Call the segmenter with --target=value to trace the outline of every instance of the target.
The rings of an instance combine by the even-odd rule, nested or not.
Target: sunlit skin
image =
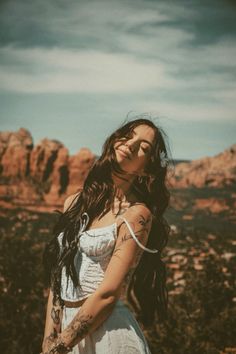
[[[145,175],[145,167],[149,160],[153,146],[155,137],[155,133],[153,129],[146,125],[139,125],[133,129],[133,132],[130,132],[130,136],[122,138],[114,144],[114,148],[116,156],[117,161],[122,169],[127,172],[127,176],[122,175],[121,178],[116,174],[112,173],[112,178],[115,184],[118,188],[119,197],[127,193],[134,179],[138,176]],[[128,180],[124,182],[124,176]]]
[[[74,346],[105,321],[112,312],[116,302],[119,298],[122,290],[138,264],[143,251],[134,241],[124,222],[121,222],[118,228],[116,245],[105,273],[104,279],[96,291],[87,298],[73,319],[61,333],[52,334],[45,338],[45,344],[43,348],[43,354],[53,354],[66,353],[69,351],[68,347]],[[129,189],[134,179],[145,174],[145,168],[151,155],[151,150],[154,143],[155,135],[153,129],[146,125],[141,125],[134,128],[129,137],[123,137],[114,144],[114,148],[117,160],[121,168],[126,172],[124,181],[124,176],[112,175],[114,183],[118,188],[117,196],[123,196],[124,199],[120,205],[126,218],[129,222],[135,234],[139,240],[144,246],[146,245],[152,222],[152,216],[150,210],[144,205],[133,205],[129,207]],[[53,312],[53,317],[54,323],[57,313]],[[126,152],[128,156],[123,153],[119,150]],[[127,196],[127,205],[124,203]]]

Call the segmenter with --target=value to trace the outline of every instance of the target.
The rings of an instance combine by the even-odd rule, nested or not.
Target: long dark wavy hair
[[[94,219],[100,218],[110,210],[115,196],[116,189],[110,174],[116,172],[120,174],[124,172],[117,162],[114,147],[115,142],[125,137],[129,137],[134,128],[144,124],[154,129],[155,134],[154,145],[147,165],[145,170],[147,175],[141,179],[135,178],[132,183],[130,191],[134,193],[138,202],[144,203],[149,209],[153,216],[153,221],[146,247],[158,249],[159,253],[151,254],[144,251],[140,261],[133,274],[127,292],[127,299],[134,308],[139,318],[144,325],[152,325],[157,316],[159,323],[168,318],[168,292],[166,286],[166,267],[162,259],[162,252],[168,241],[170,227],[163,215],[169,204],[170,193],[167,187],[167,172],[169,164],[165,166],[161,165],[160,153],[164,151],[170,163],[170,157],[165,140],[166,135],[162,128],[157,126],[150,117],[143,116],[124,123],[113,133],[108,137],[104,143],[101,156],[95,161],[89,171],[82,188],[69,208],[63,214],[61,211],[53,230],[53,236],[45,246],[43,256],[43,261],[46,285],[53,290],[53,304],[59,304],[63,306],[64,302],[60,295],[61,285],[61,269],[65,266],[67,276],[71,277],[75,288],[80,286],[77,274],[74,265],[74,258],[78,249],[76,237],[79,232],[82,221],[81,215],[85,212],[90,216],[86,229],[88,229]],[[59,248],[58,237],[63,231],[62,248]]]

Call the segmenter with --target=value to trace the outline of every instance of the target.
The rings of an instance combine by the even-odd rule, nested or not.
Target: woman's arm
[[[53,343],[55,343],[55,339],[61,331],[61,327],[62,309],[59,305],[53,305],[52,298],[53,300],[53,293],[50,287],[47,305],[46,316],[44,335],[44,337],[42,347],[43,352],[46,352],[51,346],[53,341]]]
[[[53,297],[53,293],[51,289],[50,287],[47,305],[46,316],[44,335],[44,336],[42,347],[44,353],[45,352],[49,349],[52,344],[55,344],[55,340],[61,331],[62,309],[59,305],[55,306],[54,306],[52,301]],[[64,212],[72,206],[73,206],[74,202],[75,202],[76,198],[80,192],[74,194],[67,197],[64,203],[63,212]]]
[[[95,292],[89,296],[71,322],[59,335],[54,350],[48,353],[67,353],[66,347],[73,347],[87,335],[92,332],[111,314],[116,302],[119,298],[124,279],[128,274],[138,263],[141,255],[143,251],[133,239],[126,225],[122,222],[119,228],[118,236],[116,246],[106,271],[103,281]],[[144,245],[146,244],[151,227],[152,218],[150,210],[142,205],[137,205],[129,208],[125,214],[126,220],[130,223],[133,230],[140,242]]]

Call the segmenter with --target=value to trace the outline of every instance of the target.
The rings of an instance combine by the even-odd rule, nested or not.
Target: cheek
[[[142,168],[148,167],[147,166],[149,161],[149,157],[145,156],[143,156],[142,158],[141,156],[139,163]]]
[[[115,142],[113,146],[114,148],[115,149],[121,145],[123,143],[118,141],[116,142]]]
[[[134,165],[135,165],[137,169],[141,169],[145,168],[146,164],[147,164],[147,160],[146,157],[140,156],[141,157],[136,157],[138,158],[134,161]]]

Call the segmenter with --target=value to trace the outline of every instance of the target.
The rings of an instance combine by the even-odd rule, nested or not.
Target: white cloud
[[[109,53],[93,50],[69,50],[56,48],[50,49],[35,48],[31,49],[23,49],[7,47],[0,50],[0,56],[11,59],[13,63],[0,67],[0,90],[27,93],[83,93],[94,94],[98,93],[126,95],[130,95],[131,101],[136,92],[141,98],[144,94],[145,99],[140,98],[130,106],[139,112],[152,112],[164,118],[177,121],[207,121],[235,120],[235,103],[234,94],[236,90],[236,85],[232,80],[228,80],[227,74],[204,71],[204,67],[210,64],[205,61],[214,61],[214,57],[208,57],[207,52],[217,52],[215,44],[213,49],[210,47],[197,54],[198,68],[199,73],[181,77],[176,77],[176,69],[171,58],[170,62],[166,62],[162,59],[146,58],[141,55],[137,55],[122,53]],[[182,98],[190,93],[205,97],[205,101],[201,102],[201,98],[183,102],[176,99],[171,100],[168,96],[168,91],[172,93],[177,91]],[[195,54],[190,53],[188,57],[181,58],[180,52],[185,50],[176,48],[173,53],[180,58],[182,66],[194,65],[189,58]],[[177,44],[181,42],[181,31],[175,33],[176,37],[172,42]],[[223,56],[215,59],[222,64],[226,64]],[[165,96],[159,94],[165,89]],[[149,98],[147,92],[152,92]],[[162,44],[167,45],[163,40]]]
[[[136,105],[142,111],[157,110],[165,115],[179,119],[189,119],[190,111],[192,120],[217,119],[234,119],[235,106],[234,93],[236,89],[236,85],[229,73],[235,69],[236,46],[232,39],[195,47],[190,46],[194,39],[195,33],[186,30],[179,25],[178,29],[173,26],[174,21],[185,18],[189,19],[194,17],[194,11],[187,9],[183,10],[180,6],[169,6],[164,2],[160,4],[156,2],[150,3],[146,7],[144,2],[137,0],[135,8],[131,1],[124,2],[108,1],[73,2],[70,7],[55,8],[47,2],[43,3],[49,8],[45,16],[41,10],[38,21],[45,29],[45,33],[56,36],[60,47],[54,46],[46,48],[39,47],[22,49],[9,46],[0,49],[0,57],[6,58],[4,65],[0,66],[0,90],[27,93],[76,93],[125,95],[128,99],[137,94],[145,96],[145,100],[139,99]],[[189,93],[196,95],[196,99],[183,100],[186,97],[190,97]],[[70,41],[78,45],[70,47]],[[166,24],[172,22],[172,26]]]
[[[93,51],[72,51],[60,49],[26,49],[6,48],[1,51],[17,61],[24,62],[24,66],[31,65],[31,72],[17,71],[19,72],[12,71],[10,66],[5,66],[0,68],[0,89],[13,91],[35,93],[57,92],[118,93],[134,92],[141,91],[152,88],[158,88],[167,87],[173,83],[166,73],[165,75],[163,64],[144,61],[126,54],[116,54]]]
[[[186,104],[174,102],[171,105],[170,103],[156,100],[154,101],[150,100],[146,100],[137,103],[136,107],[137,111],[148,112],[155,116],[159,117],[167,122],[170,121],[170,122],[193,121],[201,122],[208,121],[235,121],[235,111],[230,106],[229,108],[223,105],[219,104],[208,104],[186,103]]]

